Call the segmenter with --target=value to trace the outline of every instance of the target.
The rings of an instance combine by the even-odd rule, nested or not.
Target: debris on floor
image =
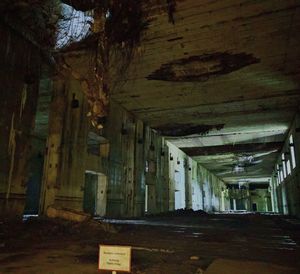
[[[205,272],[205,274],[262,274],[295,274],[300,273],[296,270],[288,267],[279,266],[274,264],[269,264],[261,262],[255,261],[227,260],[229,259],[216,259],[208,268]]]
[[[201,216],[209,214],[202,210],[198,210],[194,211],[193,209],[177,209],[179,210],[171,211],[167,212],[153,215],[147,215],[150,217],[184,217]]]
[[[78,211],[71,209],[64,208],[52,206],[49,206],[46,213],[48,218],[58,218],[70,221],[81,222],[83,222],[91,219],[91,215],[80,211]]]
[[[30,218],[23,222],[19,221],[12,222],[4,221],[0,226],[1,234],[0,243],[5,242],[5,248],[0,248],[0,273],[41,274],[57,273],[92,274],[97,273],[97,268],[99,256],[99,245],[132,246],[132,274],[228,274],[294,274],[299,273],[300,265],[300,249],[299,224],[292,222],[287,222],[283,216],[274,216],[256,215],[256,218],[251,218],[247,215],[207,214],[202,217],[173,217],[147,218],[147,222],[121,223],[117,226],[107,223],[104,228],[102,223],[97,220],[90,220],[83,222],[74,222],[56,218]]]

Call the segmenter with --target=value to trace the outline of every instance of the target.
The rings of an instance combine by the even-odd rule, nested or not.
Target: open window
[[[281,157],[283,169],[283,178],[285,179],[287,176],[286,164],[285,157],[284,153],[282,153]]]
[[[296,166],[295,150],[293,138],[292,134],[289,139],[290,150],[291,156],[292,166],[293,170]]]

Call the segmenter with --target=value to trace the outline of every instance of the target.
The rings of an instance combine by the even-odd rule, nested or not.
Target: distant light
[[[245,168],[237,165],[233,167],[235,168],[232,170],[236,173],[240,173],[245,171]]]
[[[38,218],[39,215],[37,214],[24,214],[23,216],[23,220],[24,222],[31,218]]]
[[[296,166],[296,163],[295,150],[293,139],[293,138],[292,134],[289,139],[290,147],[291,156],[292,164],[292,165],[293,170]]]
[[[107,10],[106,15],[105,14],[106,19],[107,19],[111,18],[111,14],[112,15],[110,11],[111,10]]]
[[[286,169],[285,156],[283,152],[282,154],[282,158],[281,156],[283,168],[283,175],[284,179],[285,179],[287,175]]]
[[[61,48],[66,46],[74,42],[80,41],[86,37],[90,32],[91,25],[94,21],[91,11],[85,12],[75,10],[74,8],[65,4],[61,4],[62,19],[58,20],[57,29],[56,48]]]

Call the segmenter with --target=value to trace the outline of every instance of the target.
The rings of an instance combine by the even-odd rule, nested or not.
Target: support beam
[[[283,142],[271,142],[269,143],[258,143],[244,144],[226,145],[220,146],[198,147],[191,147],[181,148],[187,155],[191,157],[205,155],[217,155],[229,153],[244,153],[265,152],[275,150],[279,150],[283,146]]]

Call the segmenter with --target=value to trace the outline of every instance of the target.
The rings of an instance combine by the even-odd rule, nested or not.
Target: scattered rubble
[[[83,212],[70,209],[57,207],[53,206],[49,206],[46,213],[48,218],[58,218],[70,221],[81,222],[86,221],[91,219],[91,215]]]
[[[185,217],[191,217],[196,216],[194,217],[200,216],[204,216],[209,214],[202,210],[198,210],[194,211],[193,209],[177,209],[179,210],[171,211],[167,212],[153,215],[149,215],[149,217]]]
[[[50,218],[56,218],[77,223],[83,223],[83,225],[90,229],[95,230],[100,230],[111,233],[116,233],[119,231],[118,230],[114,225],[107,223],[99,221],[92,220],[92,219],[91,215],[83,212],[70,209],[51,206],[47,208],[47,217]]]

